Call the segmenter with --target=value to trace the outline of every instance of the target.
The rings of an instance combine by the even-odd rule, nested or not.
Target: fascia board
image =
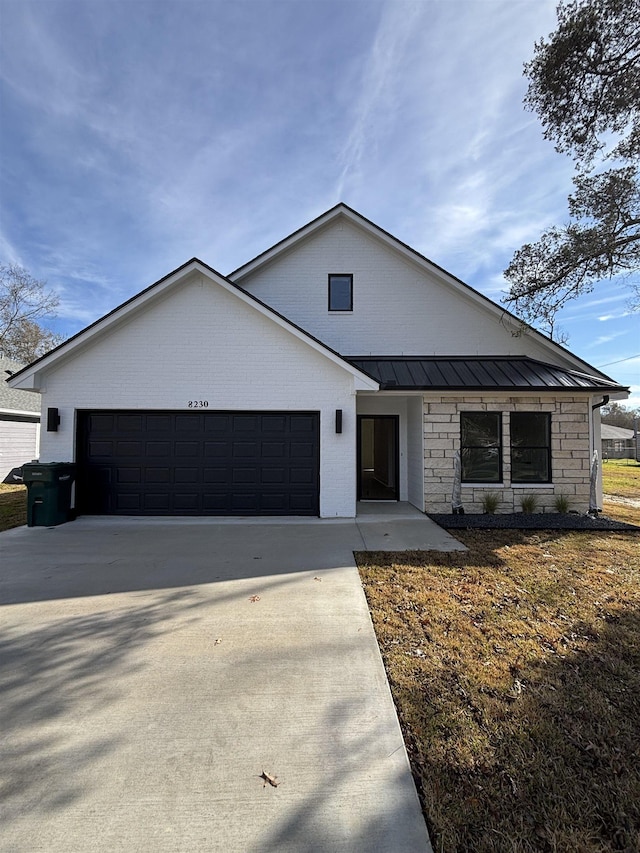
[[[29,410],[21,410],[9,408],[0,408],[0,415],[13,415],[23,417],[27,417],[32,418],[39,421],[41,416],[39,411]]]

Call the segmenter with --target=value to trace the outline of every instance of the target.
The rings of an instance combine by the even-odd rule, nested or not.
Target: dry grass
[[[470,549],[467,553],[410,552],[405,554],[361,553],[357,558],[436,853],[514,853],[640,851],[640,539],[636,533],[455,531]]]
[[[640,506],[635,506],[631,504],[624,503],[609,499],[605,496],[603,506],[603,515],[616,520],[640,526]]]
[[[14,485],[0,484],[0,531],[6,530],[10,528],[26,524],[27,519],[26,514],[26,487],[19,485]]]
[[[622,460],[607,460],[602,463],[603,490],[606,495],[612,495],[640,500],[640,463],[630,460],[620,459]]]

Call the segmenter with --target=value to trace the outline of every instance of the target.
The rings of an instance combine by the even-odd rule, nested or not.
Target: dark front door
[[[372,416],[358,416],[358,500],[399,500],[399,416]]]
[[[125,515],[319,515],[319,414],[314,412],[278,412],[92,411],[78,413],[76,505],[79,513]]]

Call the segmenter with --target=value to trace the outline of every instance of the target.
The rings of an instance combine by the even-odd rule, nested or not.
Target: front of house
[[[427,512],[450,512],[457,450],[462,458],[462,502],[467,512],[480,511],[487,491],[499,494],[501,512],[519,510],[521,495],[535,493],[541,508],[552,509],[555,495],[566,495],[573,509],[586,512],[589,502],[590,460],[600,443],[599,408],[605,397],[623,399],[628,390],[521,322],[342,203],[226,277],[194,258],[11,379],[12,387],[42,392],[43,424],[51,408],[50,430],[42,433],[40,461],[75,461],[78,470],[75,499],[77,513],[140,515],[301,515],[353,518],[359,500],[406,501]]]

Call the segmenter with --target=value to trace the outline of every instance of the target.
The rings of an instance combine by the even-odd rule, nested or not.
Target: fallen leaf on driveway
[[[250,602],[256,602],[260,600],[260,596],[258,595],[252,595],[249,599]]]
[[[278,787],[279,784],[276,777],[272,776],[266,772],[264,770],[260,777],[264,780],[263,789],[266,785],[268,783],[273,787]]]
[[[214,643],[214,645],[218,645],[221,644],[222,640],[222,638],[217,638]]]
[[[316,581],[320,581],[321,583],[322,579],[323,578],[315,576],[317,577],[314,577],[315,582]]]

